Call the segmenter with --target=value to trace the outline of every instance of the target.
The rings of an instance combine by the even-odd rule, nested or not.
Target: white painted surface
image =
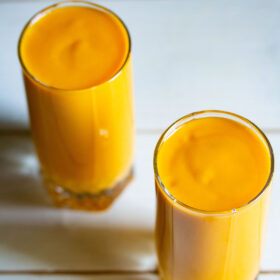
[[[210,2],[205,0],[189,1],[155,0],[149,1],[131,0],[98,1],[116,11],[126,22],[131,32],[133,45],[137,127],[139,131],[153,129],[160,131],[176,119],[192,111],[213,108],[233,111],[247,117],[262,127],[280,130],[280,40],[279,34],[280,18],[280,2],[275,0],[266,1],[256,0],[221,1],[215,0]],[[159,134],[137,134],[136,176],[134,181],[125,191],[108,212],[94,214],[53,208],[38,175],[38,166],[29,137],[0,136],[0,270],[107,270],[153,270],[156,266],[156,261],[153,238],[155,207],[152,162],[152,154]],[[22,129],[28,127],[26,104],[16,51],[17,40],[23,26],[30,16],[54,1],[0,1],[0,129]],[[280,271],[280,224],[279,220],[280,206],[280,174],[279,170],[280,134],[268,134],[275,151],[276,167],[266,245],[261,266],[262,271]],[[157,280],[157,276],[152,275],[68,276],[0,275],[0,280],[51,279],[152,280]],[[280,274],[260,275],[259,280],[280,280]]]
[[[22,137],[0,136],[0,179],[1,183],[0,196],[0,270],[133,270],[152,270],[156,268],[156,260],[153,235],[155,212],[155,203],[152,161],[153,148],[159,135],[138,135],[136,160],[135,169],[136,173],[134,181],[124,192],[109,211],[97,214],[54,208],[51,204],[38,176],[38,167],[31,142],[30,137]],[[279,163],[277,158],[266,245],[261,270],[280,270],[280,249],[280,225],[279,220],[280,206],[279,202],[280,192]],[[280,153],[280,135],[269,135],[276,155]]]
[[[53,208],[38,176],[38,167],[29,138],[17,139],[9,137],[0,137],[0,179],[1,183],[0,198],[0,270],[14,270],[18,269],[37,270],[52,269],[89,270],[95,269],[102,270],[108,269],[119,270],[145,270],[156,269],[156,258],[154,250],[153,232],[155,211],[155,206],[152,163],[152,155],[156,137],[150,135],[138,137],[135,180],[124,192],[109,211],[97,214]]]
[[[64,276],[43,276],[35,275],[37,276],[25,275],[12,275],[14,276],[8,275],[10,276],[4,275],[0,276],[0,280],[38,280],[36,279],[45,280],[160,280],[158,276],[148,274],[143,276],[135,275],[125,276],[121,275],[100,276],[101,275],[95,276],[91,276],[93,275],[87,276],[68,276],[70,275]],[[276,274],[270,274],[266,275],[260,275],[257,280],[279,280],[280,276]]]
[[[193,111],[204,109],[222,109],[232,111],[248,117],[262,127],[271,128],[280,127],[280,82],[279,78],[280,58],[280,39],[279,35],[280,15],[280,2],[276,0],[264,1],[260,0],[214,1],[199,0],[193,1],[168,1],[152,0],[148,1],[106,0],[99,2],[116,11],[127,24],[131,32],[133,45],[137,127],[141,129],[164,127],[179,117]],[[2,127],[22,128],[27,126],[27,113],[24,93],[16,51],[17,41],[22,27],[35,12],[54,1],[0,1],[0,32],[1,36],[0,47],[0,118]]]
[[[93,275],[87,276],[81,275],[73,276],[69,275],[63,276],[54,275],[56,276],[35,275],[0,275],[0,280],[38,280],[36,279],[45,280],[159,280],[158,276],[146,274],[148,275],[127,275],[129,276],[123,275],[114,275],[106,276],[100,275],[95,276]],[[261,278],[258,280],[274,280],[274,278]]]

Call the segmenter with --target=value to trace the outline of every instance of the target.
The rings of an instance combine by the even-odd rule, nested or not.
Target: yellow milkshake
[[[163,135],[156,149],[155,160],[157,198],[158,207],[156,231],[157,249],[161,273],[166,280],[253,280],[257,275],[259,268],[270,193],[270,188],[269,184],[273,168],[273,157],[271,148],[264,135],[256,128],[247,121],[235,115],[227,113],[210,111],[195,114],[179,121]]]
[[[82,208],[90,210],[99,210],[108,207],[114,198],[121,190],[130,178],[134,151],[134,121],[132,75],[130,47],[130,39],[127,29],[117,16],[103,7],[81,1],[75,2],[62,3],[48,8],[38,14],[28,23],[23,32],[19,44],[19,54],[22,65],[28,102],[32,133],[47,185],[56,204],[76,208]],[[64,196],[59,194],[64,191]]]

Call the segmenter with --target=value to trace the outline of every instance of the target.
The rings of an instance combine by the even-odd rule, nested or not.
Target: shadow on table
[[[0,209],[0,239],[1,255],[6,257],[0,261],[0,269],[35,270],[109,270],[129,270],[154,269],[156,261],[155,257],[153,235],[152,229],[139,228],[136,216],[131,215],[127,216],[123,215],[123,210],[110,209],[110,211],[98,214],[87,213],[54,208],[51,203],[38,174],[38,165],[31,140],[29,136],[0,135]]]
[[[51,202],[45,189],[44,188],[42,181],[39,175],[39,168],[34,149],[30,136],[23,133],[19,135],[11,135],[7,134],[1,135],[0,140],[0,206],[37,206],[50,206]]]
[[[0,239],[1,255],[6,257],[0,261],[0,269],[47,270],[130,270],[153,269],[156,263],[155,259],[153,235],[152,229],[139,228],[136,216],[122,214],[127,210],[111,209],[106,212],[98,214],[87,213],[54,208],[52,205],[38,173],[39,169],[32,142],[28,135],[17,136],[13,135],[1,135],[0,140],[0,209]]]
[[[0,237],[0,242],[3,252],[7,257],[7,262],[11,269],[68,270],[72,271],[79,270],[145,270],[154,269],[156,261],[154,249],[153,234],[151,231],[143,229],[124,229],[117,227],[96,227],[93,216],[93,221],[88,220],[89,225],[75,225],[74,220],[56,225],[28,225],[30,226],[11,225],[1,226]],[[12,260],[19,260],[19,263],[11,263],[8,256],[13,256]],[[5,262],[0,264],[0,269],[5,269]]]

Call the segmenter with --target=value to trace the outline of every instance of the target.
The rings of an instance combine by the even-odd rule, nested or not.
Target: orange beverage
[[[246,119],[231,113],[219,111],[206,111],[192,114],[182,118],[169,127],[162,135],[155,150],[154,161],[157,201],[156,236],[156,243],[160,272],[164,280],[254,280],[258,274],[262,251],[269,203],[274,162],[272,149],[267,139],[260,129]]]
[[[20,37],[18,50],[24,78],[33,137],[47,187],[56,205],[93,210],[99,210],[107,208],[131,178],[134,149],[134,119],[131,50],[130,37],[125,25],[114,13],[103,7],[87,2],[77,1],[56,4],[41,11],[30,20],[25,27]]]

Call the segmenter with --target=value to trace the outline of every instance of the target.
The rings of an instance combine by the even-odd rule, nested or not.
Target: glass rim
[[[118,76],[127,64],[130,56],[132,47],[131,38],[129,31],[127,27],[123,21],[116,13],[109,9],[101,5],[84,0],[68,0],[64,1],[61,1],[46,7],[42,9],[33,15],[27,22],[24,26],[20,34],[17,47],[17,52],[20,64],[22,69],[25,74],[29,77],[36,83],[42,86],[52,90],[66,92],[80,92],[87,91],[91,89],[94,89],[102,85],[112,81]],[[120,67],[116,71],[116,73],[104,81],[96,85],[90,87],[78,89],[67,89],[50,86],[43,82],[38,79],[33,75],[30,72],[23,61],[21,53],[21,44],[26,31],[33,23],[34,20],[41,15],[43,15],[55,9],[65,5],[71,6],[76,6],[87,6],[101,10],[113,16],[121,24],[125,31],[128,41],[128,49],[124,61]]]
[[[164,194],[175,203],[186,209],[196,213],[208,215],[218,215],[233,214],[239,212],[244,209],[248,207],[262,196],[262,195],[270,185],[273,177],[274,171],[274,155],[272,147],[268,139],[262,130],[256,125],[248,119],[237,114],[221,110],[205,110],[191,113],[182,117],[174,122],[163,132],[158,141],[154,151],[153,163],[153,167],[155,176],[156,183],[156,189],[159,185]],[[157,163],[158,153],[163,142],[169,137],[168,133],[173,132],[179,127],[187,122],[192,120],[199,116],[203,115],[205,114],[215,114],[234,117],[234,118],[247,124],[249,128],[253,130],[253,131],[258,137],[262,137],[264,144],[268,150],[270,158],[270,170],[268,178],[264,186],[258,194],[252,199],[241,206],[237,208],[227,210],[219,211],[209,211],[193,207],[186,204],[177,199],[170,193],[161,180],[158,170]],[[218,116],[211,116],[214,117],[220,117]]]

